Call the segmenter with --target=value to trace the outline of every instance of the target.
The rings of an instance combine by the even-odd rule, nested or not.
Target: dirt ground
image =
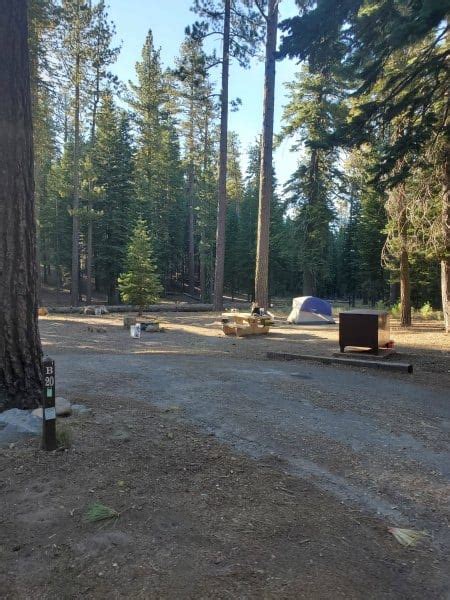
[[[36,439],[0,451],[0,597],[9,599],[136,598],[235,598],[380,599],[449,598],[449,514],[450,340],[433,324],[424,323],[406,331],[392,328],[400,358],[414,362],[414,374],[366,373],[365,369],[267,361],[266,351],[331,354],[337,350],[337,327],[296,328],[279,321],[268,337],[237,339],[224,337],[216,314],[157,314],[166,331],[133,340],[121,326],[122,316],[86,317],[46,317],[40,320],[44,348],[56,361],[58,394],[88,406],[92,412],[58,421],[58,426],[71,434],[70,448],[48,454],[39,450]],[[428,535],[414,548],[403,548],[386,529],[393,524],[426,531]],[[87,522],[86,510],[96,500],[118,511],[119,517],[98,523]],[[91,325],[106,328],[105,333],[87,331]]]
[[[287,324],[284,318],[278,318],[269,335],[235,339],[223,335],[219,316],[213,313],[168,313],[148,313],[145,318],[159,320],[167,335],[160,337],[146,337],[133,346],[122,330],[123,315],[105,315],[99,318],[87,317],[79,315],[53,315],[42,318],[48,337],[44,341],[48,347],[79,351],[142,353],[157,353],[161,351],[182,354],[205,354],[242,358],[265,358],[267,351],[331,356],[338,351],[338,325],[300,326]],[[397,354],[391,359],[414,364],[414,371],[407,380],[444,388],[450,387],[450,336],[444,333],[442,323],[433,321],[416,321],[411,328],[400,328],[395,320],[391,323],[391,332]],[[107,329],[107,336],[87,332],[88,324],[97,325]]]

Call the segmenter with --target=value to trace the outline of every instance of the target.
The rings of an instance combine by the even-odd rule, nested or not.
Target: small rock
[[[30,410],[22,410],[14,408],[0,413],[0,448],[6,448],[13,444],[22,440],[27,437],[41,435],[42,431],[42,421],[34,416]]]
[[[72,413],[71,403],[63,397],[56,397],[55,402],[56,416],[63,417],[70,416]],[[42,408],[38,408],[32,411],[32,415],[38,417],[42,419]]]
[[[73,404],[71,405],[72,413],[74,414],[81,415],[88,414],[92,413],[92,409],[82,404]]]
[[[56,415],[59,416],[69,416],[72,412],[71,408],[71,404],[69,401],[62,397],[56,397],[55,403],[56,411]]]

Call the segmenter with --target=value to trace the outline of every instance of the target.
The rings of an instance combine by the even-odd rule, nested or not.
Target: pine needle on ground
[[[112,518],[119,518],[119,513],[115,510],[98,502],[95,502],[89,507],[86,513],[86,520],[89,522],[96,522]]]
[[[392,527],[387,529],[395,538],[401,545],[406,546],[413,546],[424,537],[427,535],[426,532],[420,531],[416,531],[411,529],[407,529]]]

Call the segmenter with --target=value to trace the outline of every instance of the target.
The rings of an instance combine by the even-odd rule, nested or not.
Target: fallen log
[[[329,364],[346,365],[388,370],[412,373],[413,371],[413,365],[408,363],[400,362],[393,362],[386,360],[379,361],[373,360],[366,360],[358,358],[340,358],[327,356],[309,355],[295,354],[272,352],[267,352],[267,358],[275,360],[284,360],[288,361],[293,360],[302,360],[318,362]]]
[[[213,311],[213,304],[204,304],[180,303],[178,304],[160,304],[150,305],[144,309],[143,313],[162,312],[208,312]],[[48,313],[55,314],[84,314],[84,306],[80,307],[64,306],[62,307],[47,307]],[[139,307],[131,305],[101,305],[110,313],[139,312]]]

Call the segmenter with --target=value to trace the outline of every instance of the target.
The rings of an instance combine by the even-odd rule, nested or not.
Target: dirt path
[[[70,451],[43,456],[32,445],[3,452],[1,479],[6,502],[0,518],[6,541],[0,541],[0,572],[7,598],[263,598],[447,598],[450,591],[447,558],[449,549],[450,403],[441,381],[428,386],[426,369],[422,377],[366,373],[354,368],[337,369],[311,364],[280,363],[262,360],[264,350],[299,345],[287,335],[311,338],[311,354],[331,346],[321,332],[281,333],[266,341],[223,339],[211,316],[167,317],[167,332],[132,340],[113,318],[102,320],[106,334],[87,334],[87,324],[95,319],[43,320],[42,327],[46,348],[57,361],[59,393],[93,407],[93,415],[70,419],[74,442]],[[83,510],[97,498],[124,514],[115,522],[96,526],[83,521]],[[414,549],[403,549],[386,531],[393,524],[427,531],[430,535]],[[445,339],[439,349],[421,346],[420,354],[440,365],[445,361]]]

